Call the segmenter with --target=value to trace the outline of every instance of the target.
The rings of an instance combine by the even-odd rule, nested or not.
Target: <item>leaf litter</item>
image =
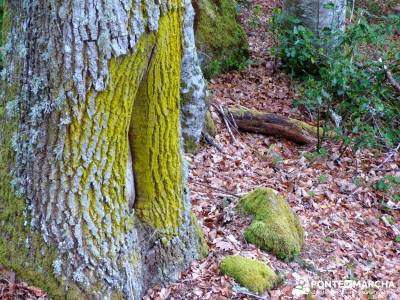
[[[394,282],[395,288],[377,289],[314,289],[310,293],[318,299],[397,299],[400,294],[400,242],[394,242],[400,226],[399,207],[390,194],[375,190],[374,185],[385,176],[400,176],[400,156],[397,152],[382,166],[386,155],[377,151],[365,150],[354,153],[346,151],[338,163],[333,162],[339,151],[339,145],[332,141],[325,141],[323,146],[329,150],[329,155],[312,161],[307,160],[303,154],[314,150],[312,146],[299,146],[283,139],[251,134],[235,134],[236,142],[232,140],[214,108],[210,108],[218,129],[216,140],[224,147],[225,154],[208,145],[203,145],[198,154],[186,157],[190,164],[189,181],[193,211],[199,219],[209,247],[209,254],[205,259],[193,262],[188,270],[182,272],[178,281],[165,287],[155,286],[147,292],[143,299],[209,299],[214,300],[237,299],[303,299],[305,295],[299,283],[306,283],[310,280],[377,280]],[[241,21],[248,34],[252,64],[244,71],[225,74],[210,82],[214,103],[220,105],[239,105],[308,121],[312,121],[308,115],[292,107],[292,101],[296,97],[290,78],[277,68],[277,64],[269,55],[267,50],[274,44],[267,30],[267,20],[273,9],[281,4],[278,0],[250,0],[241,6]],[[260,186],[272,187],[287,198],[292,208],[299,216],[306,233],[305,245],[298,260],[289,263],[280,261],[245,241],[243,232],[251,220],[239,214],[235,208],[240,196]],[[262,296],[253,295],[240,288],[231,278],[222,275],[217,268],[223,256],[237,254],[266,261],[283,279],[282,284]],[[23,282],[18,282],[14,273],[0,268],[0,299],[48,299],[46,293]],[[264,13],[254,18],[253,9],[257,4]]]

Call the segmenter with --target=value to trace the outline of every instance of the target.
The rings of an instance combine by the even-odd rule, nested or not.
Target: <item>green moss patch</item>
[[[254,216],[253,222],[245,231],[245,237],[247,241],[257,246],[263,250],[269,251],[279,258],[285,260],[291,260],[299,254],[304,241],[304,231],[297,216],[292,211],[285,199],[274,190],[269,188],[259,188],[245,196],[240,200],[240,204],[246,214]]]
[[[229,276],[233,278],[241,285],[251,291],[257,293],[262,293],[274,287],[279,281],[278,277],[272,269],[264,263],[259,261],[244,257],[240,256],[227,256],[222,260],[220,265],[220,269],[222,273]]]
[[[7,10],[7,6],[6,0],[0,0],[0,46],[4,45],[5,40],[5,36],[8,31],[9,23],[9,16]],[[0,70],[4,64],[4,58],[2,53],[0,53]],[[1,110],[0,113],[1,115]]]

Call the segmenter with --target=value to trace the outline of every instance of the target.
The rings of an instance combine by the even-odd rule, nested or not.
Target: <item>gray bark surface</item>
[[[183,136],[186,148],[189,152],[195,149],[199,142],[204,124],[205,120],[205,116],[211,96],[208,90],[206,81],[201,70],[195,43],[194,28],[194,17],[195,13],[192,5],[191,0],[184,0],[183,3],[183,57],[182,62],[181,85],[182,107],[181,106],[182,115],[181,120]]]
[[[329,28],[333,31],[339,30],[344,31],[345,27],[345,22],[346,0],[285,0],[283,9],[290,14],[300,19],[304,25],[315,33],[320,35],[324,28]],[[331,3],[333,4],[333,8],[328,8]]]
[[[180,226],[169,232],[153,228],[143,222],[132,213],[132,207],[135,202],[135,188],[131,186],[134,175],[129,172],[122,174],[131,180],[126,185],[121,187],[119,175],[114,172],[120,167],[115,159],[121,146],[118,135],[109,141],[105,140],[105,130],[118,131],[118,126],[129,126],[111,121],[114,108],[109,106],[109,114],[98,113],[96,97],[108,90],[110,60],[134,53],[141,38],[146,34],[158,32],[160,18],[180,9],[174,1],[102,0],[79,0],[45,1],[34,0],[29,1],[10,1],[11,29],[4,50],[7,64],[1,75],[3,82],[9,91],[14,90],[13,99],[7,100],[7,118],[18,117],[18,125],[12,140],[12,145],[15,152],[15,163],[11,169],[16,197],[26,198],[26,225],[34,232],[39,232],[45,244],[57,249],[57,258],[52,262],[54,275],[64,284],[67,292],[69,283],[78,284],[83,296],[92,299],[109,299],[115,291],[121,292],[127,299],[139,299],[152,284],[168,282],[177,279],[178,273],[198,256],[198,241],[190,211],[188,191],[184,189],[186,175],[175,185],[181,185],[183,190],[181,220]],[[67,139],[72,120],[81,120],[80,135]],[[158,47],[152,44],[144,65],[152,63],[152,51]],[[31,244],[28,238],[25,245],[32,251],[42,251]],[[198,81],[190,84],[200,85],[200,93],[205,93],[199,74]],[[140,83],[145,73],[131,77]],[[0,148],[8,142],[0,133]],[[130,162],[130,157],[127,152],[123,163]],[[1,104],[6,95],[2,93]],[[0,118],[0,123],[7,122]]]

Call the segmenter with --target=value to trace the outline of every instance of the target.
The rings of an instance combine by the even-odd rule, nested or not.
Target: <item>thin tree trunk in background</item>
[[[346,0],[284,0],[283,10],[289,14],[296,17],[302,21],[303,25],[311,30],[316,34],[320,36],[324,28],[329,28],[334,32],[339,30],[344,32],[345,25]]]
[[[201,238],[195,218],[191,217],[180,139],[180,100],[182,9],[180,1],[170,0],[160,2],[121,0],[96,1],[92,0],[60,1],[10,1],[7,6],[8,16],[5,27],[9,33],[5,47],[6,67],[2,75],[0,106],[6,107],[6,113],[0,117],[0,263],[16,271],[22,279],[43,288],[54,298],[79,299],[83,298],[100,299],[120,298],[139,299],[150,285],[175,280],[182,269],[199,255]]]

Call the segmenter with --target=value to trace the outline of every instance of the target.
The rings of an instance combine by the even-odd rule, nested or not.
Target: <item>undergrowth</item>
[[[231,56],[214,59],[206,66],[204,70],[204,74],[207,79],[211,79],[216,77],[220,74],[235,70],[241,71],[247,68],[247,67],[252,61],[248,58],[249,56],[248,49],[244,48],[240,48],[232,52]]]
[[[393,15],[382,17],[381,22],[373,23],[370,14],[364,10],[358,10],[354,15],[352,23],[348,25],[345,31],[333,31],[329,28],[325,28],[319,36],[301,24],[299,20],[277,9],[271,19],[270,28],[276,40],[276,44],[271,53],[282,61],[284,69],[295,79],[299,82],[297,87],[301,96],[294,104],[306,108],[316,120],[318,127],[321,123],[329,131],[335,131],[336,137],[342,141],[343,151],[350,145],[356,150],[362,148],[392,148],[400,142],[400,94],[390,82],[385,67],[389,69],[396,81],[400,81],[400,53],[399,48],[400,17]],[[317,148],[318,152],[321,144],[319,140]],[[326,46],[331,45],[333,40],[335,46]]]

